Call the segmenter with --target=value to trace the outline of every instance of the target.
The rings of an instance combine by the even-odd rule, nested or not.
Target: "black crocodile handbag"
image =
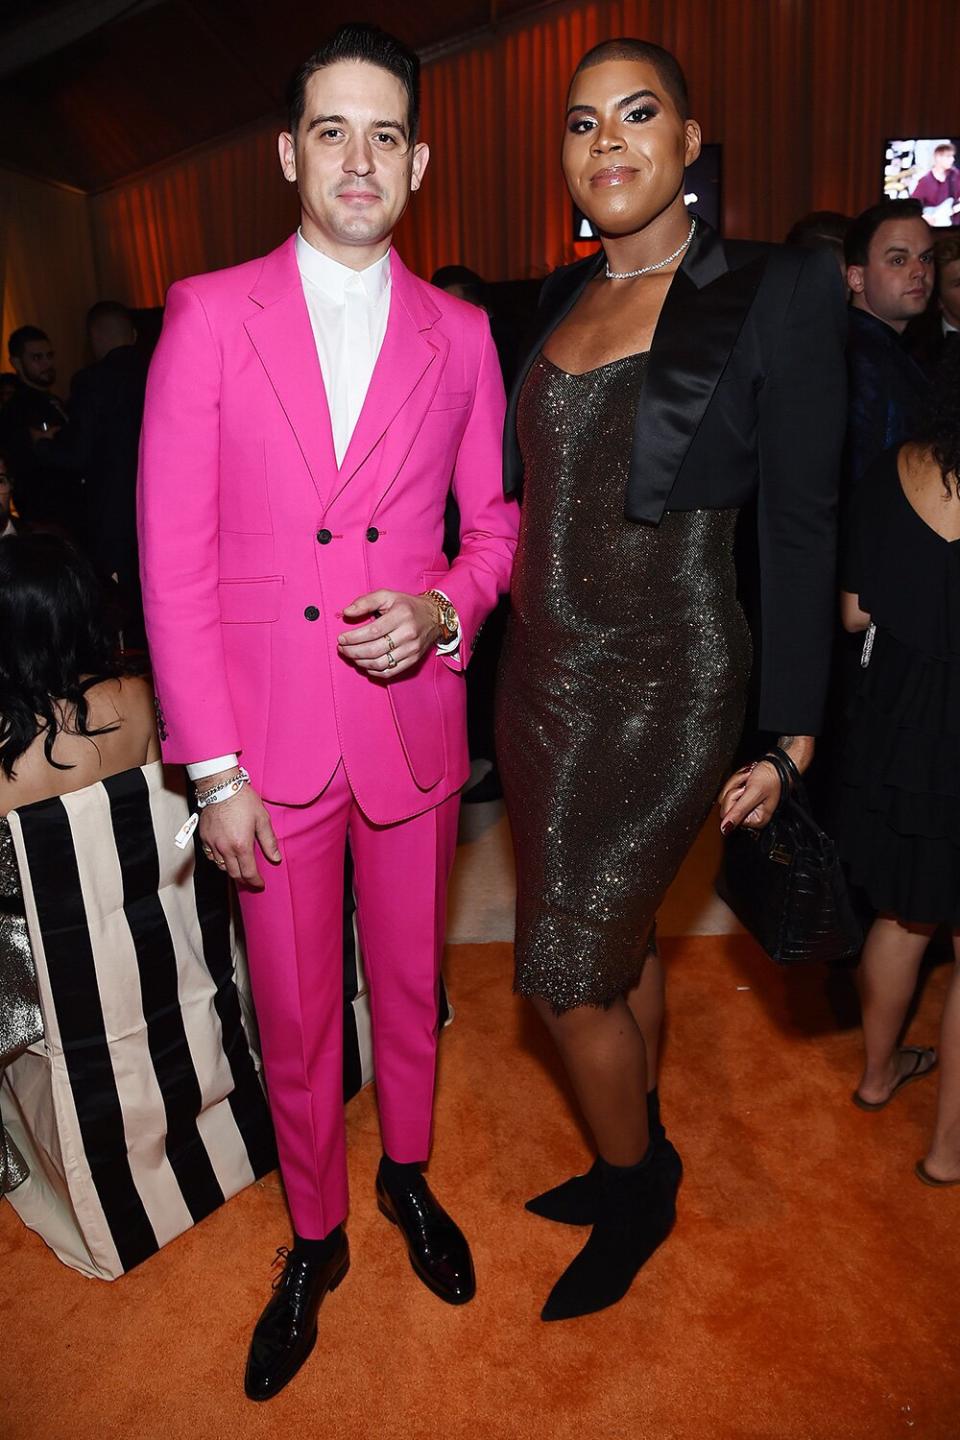
[[[782,792],[776,812],[766,827],[758,831],[739,827],[725,838],[723,862],[715,889],[772,960],[781,965],[815,962],[832,963],[853,957],[863,945],[863,929],[850,898],[835,844],[819,827],[809,811],[802,781],[790,794],[790,774],[778,754],[764,756],[778,772]]]

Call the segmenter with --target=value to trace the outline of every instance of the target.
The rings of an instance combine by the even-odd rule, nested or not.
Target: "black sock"
[[[423,1162],[413,1162],[403,1163],[394,1161],[384,1151],[380,1163],[380,1174],[386,1186],[395,1185],[401,1187],[416,1183],[422,1175]]]
[[[338,1224],[327,1236],[321,1239],[305,1239],[294,1232],[293,1254],[300,1258],[317,1262],[324,1262],[332,1257],[341,1239],[342,1227]]]

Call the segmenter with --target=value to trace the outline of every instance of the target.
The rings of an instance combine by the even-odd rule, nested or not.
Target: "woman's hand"
[[[741,825],[754,829],[761,829],[770,821],[778,806],[781,794],[781,785],[778,772],[770,762],[761,760],[738,770],[724,786],[720,796],[721,833],[726,835]],[[780,737],[778,744],[788,753],[802,775],[809,766],[814,754],[814,738],[809,736]]]

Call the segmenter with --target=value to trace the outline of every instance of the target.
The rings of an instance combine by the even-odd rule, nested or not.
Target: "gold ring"
[[[395,642],[393,641],[392,634],[388,633],[385,637],[387,645],[387,653],[391,653],[395,647]]]
[[[387,663],[387,668],[390,669],[396,668],[398,662],[392,653],[388,653],[386,657]]]

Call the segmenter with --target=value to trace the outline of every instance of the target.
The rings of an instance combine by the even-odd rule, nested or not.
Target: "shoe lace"
[[[288,1246],[278,1246],[274,1258],[271,1264],[271,1270],[276,1269],[277,1266],[282,1266],[279,1272],[272,1281],[272,1289],[276,1290],[280,1286],[284,1279],[286,1272],[286,1267],[290,1257],[291,1253]]]

